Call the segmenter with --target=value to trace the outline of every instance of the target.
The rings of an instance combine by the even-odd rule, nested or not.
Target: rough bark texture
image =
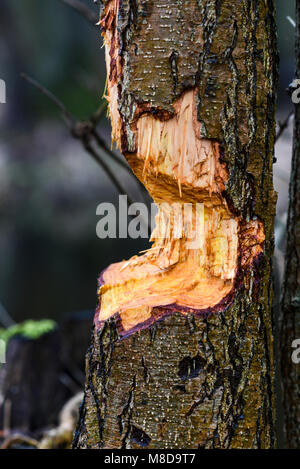
[[[272,321],[272,285],[271,276],[273,245],[273,225],[276,197],[273,190],[272,171],[274,136],[274,109],[277,74],[277,59],[275,39],[274,6],[272,0],[188,0],[184,1],[168,0],[119,0],[117,19],[107,15],[112,1],[103,3],[103,25],[107,30],[115,20],[119,43],[114,46],[119,48],[117,60],[120,71],[118,78],[118,112],[120,116],[121,147],[129,162],[133,161],[137,146],[135,124],[140,115],[147,112],[161,120],[171,119],[174,113],[173,103],[189,88],[197,89],[197,117],[201,125],[202,137],[220,143],[221,158],[228,171],[228,179],[223,196],[233,214],[238,217],[241,231],[246,223],[259,221],[263,225],[265,239],[262,253],[245,269],[238,269],[232,301],[212,312],[198,313],[154,310],[152,321],[122,336],[119,315],[100,323],[96,317],[92,343],[87,355],[86,386],[80,421],[74,440],[74,448],[270,448],[275,446],[273,378],[274,372]]]
[[[296,339],[300,339],[300,279],[299,275],[300,269],[300,105],[296,103],[295,108],[294,141],[290,190],[290,201],[287,228],[286,267],[282,306],[281,347],[280,346],[284,412],[285,425],[284,429],[286,447],[294,449],[299,449],[300,445],[300,366],[294,363],[291,358],[292,352],[292,342]],[[299,1],[296,1],[297,30],[296,39],[296,78],[300,79],[300,6]]]

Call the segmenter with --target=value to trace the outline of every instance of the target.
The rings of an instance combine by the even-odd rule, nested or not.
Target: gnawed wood
[[[85,398],[74,442],[76,448],[268,448],[275,446],[273,380],[274,366],[271,310],[272,298],[271,266],[275,197],[272,182],[275,89],[277,76],[273,2],[190,0],[185,2],[149,0],[109,0],[103,2],[101,24],[104,31],[108,77],[108,97],[114,138],[135,173],[144,184],[160,208],[152,235],[153,247],[145,255],[108,267],[100,277],[99,300],[92,343],[87,356],[87,376]],[[184,237],[178,226],[182,205],[187,202],[192,205],[192,222]],[[196,249],[186,248],[195,227],[197,202],[202,206],[202,223]],[[175,202],[178,206],[175,217],[163,204]],[[170,226],[170,237],[160,237]]]
[[[147,113],[137,119],[136,128],[137,151],[127,155],[128,162],[149,191],[159,208],[156,218],[156,226],[151,237],[153,247],[142,256],[112,265],[102,273],[99,292],[100,298],[98,324],[118,313],[121,318],[122,326],[125,333],[139,325],[146,327],[157,317],[157,308],[165,307],[166,313],[173,310],[205,314],[222,309],[233,301],[234,289],[238,289],[237,274],[241,268],[250,269],[255,258],[263,251],[264,233],[263,225],[258,220],[247,223],[230,211],[223,195],[228,178],[227,166],[220,161],[219,144],[201,137],[201,126],[196,117],[196,90],[189,90],[174,105],[174,117],[164,122]],[[111,117],[117,108],[115,91],[110,93],[110,80],[108,86],[110,113]],[[119,120],[112,119],[112,135],[119,135]],[[161,309],[159,316],[165,315]]]

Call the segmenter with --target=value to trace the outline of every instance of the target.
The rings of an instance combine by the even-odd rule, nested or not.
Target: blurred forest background
[[[0,31],[0,77],[7,83],[7,103],[0,106],[0,303],[16,323],[28,318],[59,318],[67,312],[94,309],[96,302],[96,280],[100,271],[110,263],[128,257],[147,246],[146,240],[114,239],[101,240],[96,237],[96,206],[103,201],[117,201],[118,193],[106,174],[84,149],[79,141],[72,138],[61,117],[59,110],[49,99],[21,77],[23,71],[53,92],[77,119],[87,119],[97,110],[102,99],[106,77],[104,51],[99,29],[61,0],[1,0]],[[294,17],[294,0],[277,0],[278,35],[281,61],[278,106],[278,120],[284,120],[292,105],[285,90],[294,77],[294,28],[286,16]],[[276,189],[279,193],[278,212],[276,229],[279,258],[284,246],[284,226],[288,203],[288,186],[291,158],[292,118],[290,124],[279,140],[276,149],[277,162],[274,166]],[[120,166],[113,163],[103,153],[103,157],[136,201],[140,196],[135,183]],[[97,128],[110,147],[110,128],[104,112]],[[97,17],[99,7],[90,0],[83,1]]]

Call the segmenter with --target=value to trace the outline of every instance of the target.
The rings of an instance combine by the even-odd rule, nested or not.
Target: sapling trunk
[[[285,443],[286,447],[297,450],[300,446],[300,368],[297,362],[299,354],[296,354],[296,363],[292,358],[293,350],[297,352],[293,346],[299,349],[300,329],[300,280],[299,276],[300,268],[300,235],[299,231],[300,213],[300,109],[299,104],[295,104],[294,135],[292,166],[290,186],[290,197],[289,212],[287,224],[287,236],[286,259],[285,280],[283,289],[282,310],[281,339],[280,354],[281,352],[281,363],[283,398],[284,420],[284,429]],[[300,9],[299,0],[296,3],[296,18],[297,22],[296,39],[296,79],[300,80]]]

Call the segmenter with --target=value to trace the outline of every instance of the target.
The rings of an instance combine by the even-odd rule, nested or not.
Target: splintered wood
[[[264,235],[263,226],[256,220],[249,227],[229,210],[224,194],[228,175],[225,163],[221,161],[219,142],[202,138],[201,125],[196,116],[196,89],[187,90],[173,105],[174,115],[168,118],[160,119],[149,112],[146,105],[144,111],[138,110],[137,117],[129,127],[135,138],[136,151],[128,152],[122,146],[122,138],[127,135],[118,108],[118,74],[122,72],[118,52],[118,35],[111,22],[109,14],[116,14],[109,10],[105,18],[106,30],[104,35],[108,76],[107,97],[112,128],[112,138],[123,152],[133,171],[146,187],[159,209],[156,218],[156,226],[151,236],[152,248],[142,255],[110,266],[101,275],[99,290],[99,305],[97,313],[100,323],[114,315],[119,315],[122,329],[126,334],[137,326],[145,327],[158,316],[170,311],[191,312],[206,314],[219,311],[233,300],[238,269],[250,263],[263,249]]]
[[[204,314],[229,298],[233,289],[238,265],[239,219],[231,214],[225,200],[222,196],[225,187],[227,175],[225,164],[221,163],[218,143],[201,138],[201,126],[195,115],[195,91],[189,90],[174,106],[176,116],[166,121],[161,121],[148,114],[141,115],[136,124],[137,153],[126,155],[132,168],[151,194],[159,209],[156,219],[156,226],[151,237],[153,247],[143,255],[124,262],[114,264],[104,271],[100,287],[99,322],[119,313],[124,331],[128,331],[137,325],[145,323],[151,318],[153,309],[165,307],[185,312],[192,311]],[[109,95],[110,116],[117,111],[115,89]],[[112,130],[115,137],[120,132],[119,119],[112,119],[112,124],[117,123],[118,128]],[[255,256],[262,250],[261,244],[255,242]]]

